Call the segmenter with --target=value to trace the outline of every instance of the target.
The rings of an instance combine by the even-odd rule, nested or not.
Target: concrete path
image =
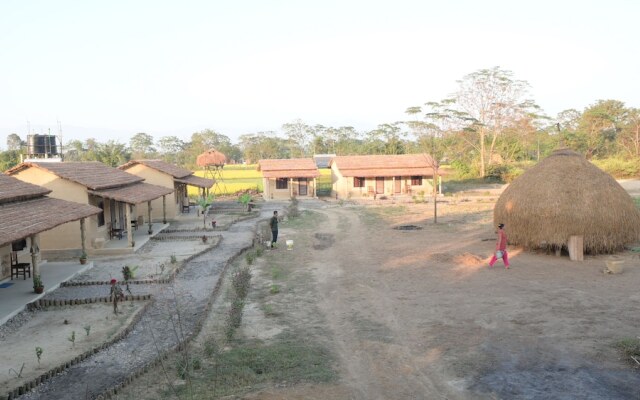
[[[173,283],[169,285],[144,285],[153,295],[154,301],[127,337],[93,356],[79,363],[22,397],[30,399],[69,399],[92,398],[126,380],[132,373],[157,359],[159,355],[172,348],[195,332],[199,323],[206,317],[207,309],[217,283],[225,266],[233,257],[252,245],[257,223],[271,215],[274,209],[282,209],[283,205],[276,203],[265,203],[261,208],[260,217],[236,223],[229,230],[215,232],[222,235],[223,239],[219,246],[193,259],[177,274]],[[65,287],[63,292],[70,297],[74,297],[73,289],[86,290],[86,287]]]

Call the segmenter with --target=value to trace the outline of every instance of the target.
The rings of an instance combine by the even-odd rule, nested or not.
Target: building
[[[117,168],[131,174],[144,178],[145,182],[174,190],[174,194],[173,201],[166,202],[166,213],[167,219],[173,220],[179,212],[185,211],[189,211],[188,186],[196,187],[204,197],[207,193],[213,185],[215,180],[195,176],[193,172],[165,162],[161,160],[133,160]],[[157,199],[151,202],[152,213],[152,217],[156,219],[162,218],[162,199]],[[146,205],[142,204],[139,211],[143,215],[147,214]]]
[[[257,169],[262,172],[263,180],[263,196],[265,200],[278,199],[289,199],[293,197],[303,197],[314,198],[316,195],[317,179],[320,175],[315,163],[311,158],[300,158],[296,159],[264,159],[259,161]]]
[[[339,198],[353,198],[370,197],[374,198],[384,195],[388,196],[401,195],[430,195],[433,191],[434,162],[430,155],[422,154],[409,154],[407,155],[377,155],[339,156],[333,157],[330,163],[332,178],[332,196]]]
[[[146,203],[149,211],[151,201],[171,194],[174,190],[160,186],[144,183],[144,179],[115,168],[110,167],[98,162],[24,162],[5,172],[21,181],[41,186],[50,191],[50,197],[98,207],[101,211],[96,217],[87,220],[86,233],[86,240],[90,245],[87,250],[103,247],[105,242],[115,238],[122,239],[126,233],[129,247],[134,247],[133,237],[131,229],[146,221],[151,232],[152,217],[138,213],[137,205]],[[72,253],[82,248],[81,238],[76,233],[80,231],[79,222],[68,223],[43,233],[41,249],[54,253]],[[55,213],[55,208],[49,211]],[[166,223],[165,216],[162,221]]]
[[[83,234],[82,230],[87,225],[87,221],[103,211],[97,207],[86,204],[81,204],[49,197],[51,190],[46,188],[24,182],[16,178],[0,174],[0,280],[9,277],[14,277],[13,264],[18,263],[28,265],[29,275],[23,274],[24,280],[29,276],[39,275],[40,248],[47,246],[48,239],[44,237],[48,231],[60,227],[77,241],[82,249],[86,246],[82,242]],[[75,229],[65,229],[65,225],[72,225]]]

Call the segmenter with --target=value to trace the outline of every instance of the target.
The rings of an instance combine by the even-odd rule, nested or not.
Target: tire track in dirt
[[[329,217],[329,231],[339,232],[339,238],[331,247],[316,253],[317,262],[322,262],[322,268],[315,269],[321,299],[319,306],[324,313],[334,337],[335,349],[342,363],[344,381],[356,394],[356,398],[369,399],[410,398],[447,398],[441,394],[446,391],[424,373],[423,362],[415,357],[414,339],[408,338],[403,321],[399,321],[395,312],[396,307],[394,299],[390,298],[387,283],[376,275],[381,263],[380,254],[386,250],[370,248],[384,241],[377,237],[385,233],[364,225],[356,213],[346,210],[333,209],[322,212]]]

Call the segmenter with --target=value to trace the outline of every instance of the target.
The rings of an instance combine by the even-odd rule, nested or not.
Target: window
[[[365,187],[365,178],[363,177],[354,177],[353,186],[355,188],[361,188]]]
[[[411,185],[414,186],[421,186],[422,184],[422,176],[412,176],[411,179]]]
[[[277,178],[276,181],[276,189],[287,189],[288,187],[288,179],[286,178]]]

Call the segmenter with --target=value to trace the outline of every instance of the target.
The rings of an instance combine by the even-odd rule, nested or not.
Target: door
[[[384,177],[376,177],[376,194],[384,194]]]
[[[401,183],[402,177],[398,176],[396,178],[395,176],[394,189],[394,193],[401,193]]]
[[[298,192],[300,196],[307,196],[308,190],[308,182],[307,178],[299,178],[298,183]]]

